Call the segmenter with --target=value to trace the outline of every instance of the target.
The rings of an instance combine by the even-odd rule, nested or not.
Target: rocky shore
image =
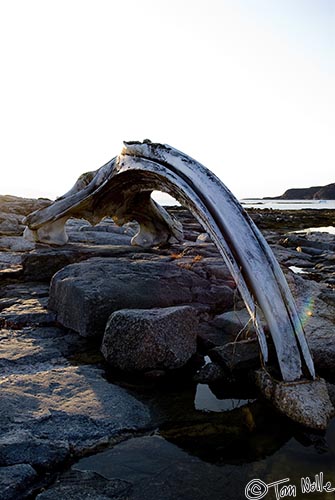
[[[178,384],[208,384],[215,389],[226,387],[226,394],[247,392],[245,399],[257,400],[247,409],[236,413],[241,436],[246,440],[265,423],[260,414],[275,412],[264,403],[260,412],[255,374],[261,364],[256,336],[235,285],[216,248],[197,222],[185,208],[173,207],[167,208],[183,225],[185,241],[163,248],[145,249],[131,246],[130,241],[137,229],[137,223],[129,223],[120,228],[108,217],[95,227],[83,220],[71,219],[66,223],[70,241],[63,247],[34,244],[22,238],[24,216],[48,204],[48,200],[26,200],[3,195],[0,199],[0,362],[1,372],[0,441],[0,496],[3,500],[36,498],[42,500],[58,498],[130,499],[155,497],[153,492],[145,494],[149,478],[132,479],[120,472],[111,479],[86,472],[70,470],[70,466],[80,458],[104,449],[120,450],[120,464],[124,448],[130,448],[134,453],[145,452],[149,436],[161,457],[169,453],[160,440],[163,434],[171,443],[181,438],[183,443],[211,437],[207,424],[225,429],[229,428],[228,412],[213,415],[191,411],[187,421],[177,418],[177,425],[168,424],[167,410],[157,409],[151,398],[136,391],[136,385],[155,388],[172,380]],[[273,211],[251,210],[250,214],[267,239],[283,269],[299,308],[318,375],[326,380],[329,393],[335,404],[335,234],[299,232],[310,227],[335,226],[335,211],[327,210]]]
[[[323,186],[316,186],[305,188],[293,188],[286,190],[284,194],[271,199],[299,200],[309,200],[313,199],[316,200],[335,200],[335,183],[333,183]]]

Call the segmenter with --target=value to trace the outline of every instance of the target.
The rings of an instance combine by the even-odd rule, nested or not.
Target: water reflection
[[[151,407],[153,418],[153,434],[131,438],[101,453],[82,459],[74,465],[72,473],[80,476],[85,471],[93,471],[109,481],[122,480],[131,486],[131,491],[127,493],[128,500],[200,500],[207,499],[216,500],[245,499],[245,487],[253,478],[258,478],[267,484],[287,478],[296,486],[296,498],[307,498],[301,491],[301,478],[310,478],[312,482],[316,475],[323,471],[325,479],[335,485],[335,419],[331,423],[326,434],[310,433],[280,416],[267,404],[253,399],[255,395],[248,388],[248,383],[244,387],[226,388],[209,387],[203,385],[163,382],[154,387],[127,384],[128,389]],[[324,492],[314,492],[312,498],[318,500],[330,500],[331,496]],[[266,498],[275,499],[274,491],[270,488]]]
[[[274,411],[267,403],[255,400],[254,387],[250,387],[247,382],[235,386],[229,383],[226,388],[224,384],[207,386],[202,384],[188,383],[183,384],[179,381],[163,380],[155,387],[142,387],[127,385],[132,394],[144,400],[151,408],[153,414],[154,424],[159,431],[159,435],[184,451],[210,464],[241,464],[261,459],[272,454],[285,444],[292,437],[292,427],[290,423]]]
[[[194,452],[198,436],[194,436],[192,449],[186,450],[160,435],[155,435],[132,438],[106,451],[90,457],[82,459],[72,467],[76,472],[92,471],[109,480],[122,480],[131,485],[131,491],[127,495],[127,499],[132,500],[144,499],[149,500],[200,500],[207,499],[216,500],[245,498],[245,486],[253,479],[258,478],[266,484],[286,479],[296,487],[296,498],[306,498],[301,489],[301,481],[308,479],[312,482],[322,472],[325,479],[335,487],[335,477],[334,470],[335,460],[334,453],[326,443],[330,438],[333,442],[335,426],[333,422],[325,439],[325,449],[319,449],[307,435],[299,440],[292,437],[275,449],[271,455],[264,456],[264,449],[269,450],[268,442],[270,435],[264,440],[265,434],[256,432],[252,441],[238,439],[240,451],[248,454],[249,445],[262,451],[254,455],[255,459],[247,463],[228,463],[233,461],[208,461]],[[312,499],[331,500],[328,492],[320,491],[313,493]],[[213,449],[220,449],[222,442],[219,438],[223,429],[217,428],[216,444],[213,440]],[[275,499],[274,490],[270,488],[266,498]],[[230,458],[234,451],[231,447]],[[199,441],[196,446],[201,447]],[[236,439],[238,433],[236,428]]]
[[[249,399],[232,398],[226,399],[218,399],[211,390],[207,384],[198,384],[196,391],[194,404],[196,410],[208,412],[218,412],[229,411],[246,405],[252,401]]]

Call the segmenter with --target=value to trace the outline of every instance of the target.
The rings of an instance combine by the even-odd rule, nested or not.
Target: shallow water
[[[203,461],[192,455],[158,435],[130,439],[97,456],[81,460],[74,468],[82,471],[87,470],[94,471],[110,481],[116,478],[131,482],[133,486],[133,493],[131,499],[193,500],[208,499],[214,500],[246,498],[246,488],[251,480],[257,480],[261,493],[251,495],[251,485],[247,490],[252,499],[260,498],[267,485],[284,480],[286,485],[294,485],[296,489],[295,498],[305,498],[308,493],[303,493],[301,483],[309,478],[311,482],[323,472],[324,483],[331,481],[331,487],[335,487],[335,476],[329,452],[319,455],[311,448],[307,447],[293,439],[289,440],[280,450],[265,459],[249,463],[236,465],[227,463],[217,465]],[[312,498],[320,500],[334,497],[334,493],[328,493],[320,491],[312,494]],[[275,488],[270,486],[266,498],[275,498]]]
[[[229,411],[240,407],[246,405],[252,401],[248,399],[238,399],[234,398],[228,399],[218,399],[213,393],[207,384],[198,384],[197,386],[194,404],[196,410],[210,412],[218,412]]]
[[[333,226],[326,226],[324,227],[312,227],[301,230],[295,231],[293,232],[296,233],[310,234],[317,233],[326,233],[331,235],[335,235],[335,227]]]
[[[284,200],[262,199],[241,199],[240,202],[244,208],[274,209],[281,210],[290,210],[313,209],[335,209],[335,200]],[[181,205],[175,199],[166,193],[154,191],[152,195],[153,199],[163,206],[168,206]]]
[[[213,500],[253,498],[276,498],[275,487],[267,484],[286,479],[278,488],[291,485],[296,498],[330,499],[335,497],[335,492],[318,491],[314,493],[302,493],[301,481],[308,486],[308,479],[312,482],[323,472],[324,484],[329,480],[335,489],[335,420],[333,420],[325,434],[309,433],[280,416],[266,404],[256,400],[240,397],[243,392],[235,397],[217,398],[208,386],[191,384],[184,387],[161,387],[156,391],[131,388],[131,392],[151,405],[156,425],[148,435],[131,438],[105,451],[78,461],[72,468],[77,471],[93,471],[110,480],[117,478],[133,484],[129,500],[196,500],[209,499]],[[254,479],[258,480],[254,489],[250,484],[247,498],[244,489]]]
[[[300,267],[296,266],[289,266],[289,269],[295,273],[296,274],[306,274],[309,272],[304,269]]]
[[[290,210],[313,209],[335,209],[335,200],[283,200],[261,199],[244,199],[240,201],[244,208],[274,209],[281,210]]]

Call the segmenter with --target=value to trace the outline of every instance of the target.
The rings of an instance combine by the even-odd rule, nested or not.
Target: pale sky
[[[0,154],[1,176],[0,194],[55,197],[67,192],[81,173],[98,168],[120,152],[123,140],[142,140],[146,138],[173,146],[191,156],[216,173],[238,198],[278,195],[288,188],[327,184],[335,181],[335,0],[20,0],[0,0],[0,40],[1,54],[0,103]]]

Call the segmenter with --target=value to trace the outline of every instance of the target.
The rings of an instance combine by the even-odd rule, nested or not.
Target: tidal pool
[[[144,435],[132,437],[100,453],[81,459],[71,468],[80,482],[80,474],[93,473],[107,481],[121,481],[130,486],[125,497],[116,497],[121,500],[223,500],[252,498],[253,500],[262,498],[275,499],[281,493],[283,498],[291,497],[330,500],[335,497],[335,420],[331,422],[326,433],[311,433],[295,425],[275,412],[266,403],[253,399],[253,394],[248,398],[243,390],[234,397],[216,397],[207,386],[193,384],[185,387],[161,387],[155,392],[140,389],[138,396],[151,406],[153,413],[153,430]],[[312,493],[308,490],[315,487],[316,491]],[[334,491],[324,491],[326,487]]]

